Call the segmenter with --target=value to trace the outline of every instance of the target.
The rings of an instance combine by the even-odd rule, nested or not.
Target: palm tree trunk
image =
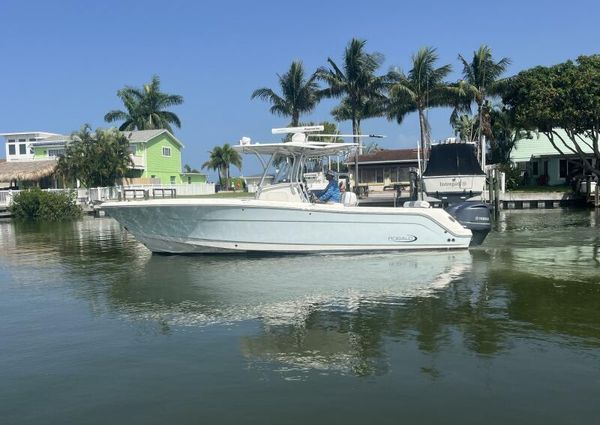
[[[299,112],[295,111],[292,114],[292,119],[291,126],[294,127],[295,127],[299,126]]]
[[[359,174],[358,159],[359,155],[362,155],[363,151],[362,146],[362,142],[360,138],[358,138],[359,148],[355,150],[355,186],[354,190],[358,197],[359,191]],[[352,114],[352,129],[353,135],[359,135],[360,131],[360,121],[357,117],[355,112],[353,109]]]
[[[419,112],[420,136],[420,143],[422,163],[421,169],[424,171],[428,156],[427,147],[427,119],[426,121],[424,110],[419,109],[418,114]]]
[[[483,104],[485,100],[485,97],[482,97],[483,100],[477,101],[478,109],[478,134],[477,138],[478,138],[476,145],[476,156],[480,162],[481,156],[483,149],[483,137],[484,125],[483,120],[484,122],[483,115]]]
[[[223,183],[223,179],[222,168],[218,168],[219,183],[221,187],[221,189],[222,191],[224,186]]]

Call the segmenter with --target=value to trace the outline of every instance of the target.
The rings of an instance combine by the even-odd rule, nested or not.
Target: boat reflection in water
[[[404,305],[439,296],[455,280],[470,272],[472,257],[468,251],[348,256],[342,255],[204,258],[151,256],[143,269],[132,270],[126,279],[114,284],[109,294],[111,303],[121,316],[135,321],[144,320],[160,324],[161,332],[172,332],[174,328],[214,325],[241,325],[251,323],[260,330],[247,331],[240,337],[242,353],[255,368],[263,365],[270,369],[277,363],[292,374],[298,371],[318,370],[363,375],[387,367],[385,358],[378,350],[383,334],[393,333],[387,320],[395,314],[400,321]],[[172,270],[177,270],[177,279],[173,282]]]
[[[461,361],[460,370],[471,370],[473,357],[502,359],[516,357],[516,365],[539,349],[559,353],[565,348],[577,356],[600,348],[600,306],[597,216],[586,212],[546,211],[543,222],[531,213],[503,213],[485,246],[469,251],[395,253],[360,255],[268,256],[155,256],[145,249],[113,220],[101,219],[42,227],[0,223],[1,278],[33,293],[47,294],[58,290],[88,304],[92,316],[107,321],[129,322],[136,333],[168,345],[163,335],[176,336],[192,352],[220,348],[225,340],[233,362],[242,355],[244,365],[261,374],[278,373],[287,379],[298,379],[309,374],[392,375],[402,367],[435,378],[452,372]],[[106,336],[119,339],[120,331]]]

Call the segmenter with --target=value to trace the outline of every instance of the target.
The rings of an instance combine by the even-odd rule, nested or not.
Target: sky
[[[380,0],[371,2],[307,0],[299,2],[269,1],[158,1],[152,0],[52,1],[0,0],[0,132],[43,131],[69,134],[88,122],[93,127],[109,127],[102,118],[110,110],[123,108],[115,92],[126,85],[140,87],[155,75],[160,76],[162,92],[183,95],[185,104],[171,108],[182,120],[182,127],[173,132],[184,145],[183,162],[199,169],[213,147],[225,143],[236,144],[243,135],[259,142],[277,141],[270,128],[286,126],[290,119],[271,115],[267,103],[250,97],[255,88],[266,87],[278,90],[277,75],[286,72],[293,60],[301,60],[309,73],[326,64],[328,56],[340,63],[345,47],[352,38],[365,39],[367,52],[381,52],[385,57],[381,74],[396,66],[408,72],[412,54],[422,47],[431,46],[437,49],[440,65],[451,64],[454,70],[448,79],[454,81],[462,76],[457,54],[470,58],[479,45],[486,44],[492,48],[494,59],[509,57],[512,62],[506,76],[537,65],[548,66],[584,55],[600,53],[600,2],[591,0],[572,0],[568,2],[530,1],[444,1],[410,2]],[[382,119],[369,119],[362,122],[362,132],[385,134],[387,138],[376,141],[384,148],[407,148],[416,146],[419,133],[418,118],[413,113],[401,125]],[[448,109],[432,109],[429,113],[433,139],[452,137]],[[301,121],[333,121],[330,111],[337,101],[327,99]],[[350,121],[338,123],[342,132],[351,133]],[[257,171],[252,164],[242,170],[247,176]]]

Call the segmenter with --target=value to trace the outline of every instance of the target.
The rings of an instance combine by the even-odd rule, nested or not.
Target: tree
[[[477,117],[474,117],[467,114],[462,114],[458,116],[451,120],[451,124],[454,130],[456,135],[463,141],[473,143],[476,139],[477,132],[478,126],[478,122]]]
[[[381,115],[383,110],[381,106],[385,99],[384,92],[387,86],[387,76],[376,76],[375,73],[382,63],[384,59],[383,55],[376,53],[365,53],[366,40],[352,39],[344,51],[343,66],[339,66],[329,57],[327,61],[330,68],[321,67],[317,72],[317,77],[327,83],[328,88],[322,91],[325,97],[342,97],[341,104],[331,112],[337,120],[351,120],[353,135],[361,135],[360,127],[361,120],[372,117]],[[359,150],[362,151],[362,143],[359,138]]]
[[[277,74],[281,91],[281,95],[276,94],[272,89],[266,87],[255,90],[252,94],[251,99],[259,98],[272,104],[270,112],[275,115],[291,117],[291,126],[295,127],[299,125],[300,114],[312,112],[320,100],[320,92],[315,73],[314,73],[306,79],[303,65],[301,61],[293,61],[288,71],[282,75]]]
[[[85,124],[79,132],[74,133],[71,137],[72,141],[68,144],[64,155],[59,158],[57,169],[67,180],[79,180],[84,187],[96,187],[113,186],[126,175],[133,163],[130,157],[128,140],[123,134],[114,129],[105,130],[99,129],[92,133],[89,124]]]
[[[579,56],[576,63],[569,61],[550,67],[537,67],[523,71],[510,79],[503,95],[503,101],[516,125],[526,129],[539,131],[546,135],[559,154],[566,158],[574,156],[579,159],[585,170],[600,177],[600,153],[599,149],[600,121],[600,55]],[[587,149],[596,160],[596,165],[590,160],[590,156],[585,153]]]
[[[374,142],[370,142],[366,147],[365,145],[364,152],[366,154],[370,154],[375,153],[382,150],[378,143]]]
[[[390,96],[387,111],[388,119],[395,120],[400,124],[408,113],[418,112],[420,128],[420,143],[423,161],[427,161],[427,154],[430,142],[430,129],[425,110],[430,107],[449,106],[455,104],[459,88],[444,81],[445,77],[451,72],[451,65],[447,64],[437,68],[435,66],[438,56],[435,49],[430,47],[424,47],[412,56],[412,66],[407,75],[397,70],[391,72],[393,83],[390,89]]]
[[[492,107],[488,97],[500,94],[503,82],[499,77],[504,73],[511,62],[509,58],[503,58],[496,62],[493,61],[491,48],[485,45],[481,45],[477,51],[473,52],[473,57],[470,63],[461,55],[458,56],[463,65],[463,74],[464,80],[462,81],[463,89],[466,95],[461,109],[471,112],[470,108],[471,102],[475,102],[477,106],[478,126],[478,139],[481,140],[481,135],[492,138],[491,118],[490,114]]]
[[[493,108],[490,112],[490,118],[491,134],[490,145],[491,149],[490,154],[490,163],[494,164],[497,163],[506,165],[510,165],[510,154],[515,145],[518,140],[526,138],[532,138],[531,133],[517,126],[511,116],[504,107],[500,108]]]
[[[230,166],[233,165],[240,169],[242,165],[242,159],[239,153],[228,144],[224,144],[223,146],[215,146],[209,153],[209,160],[204,163],[201,168],[204,169],[209,169],[218,172],[219,182],[221,186],[229,187],[230,175]]]
[[[106,122],[125,121],[120,125],[119,130],[124,131],[158,129],[166,129],[172,133],[171,125],[181,128],[181,122],[178,116],[174,113],[167,110],[166,109],[183,103],[183,97],[179,95],[172,95],[160,92],[160,80],[158,76],[154,75],[150,83],[144,85],[141,89],[127,86],[117,92],[117,96],[123,101],[126,111],[118,110],[113,110],[107,113],[104,118]]]
[[[199,173],[199,170],[196,169],[191,167],[189,164],[185,164],[184,167],[184,172],[187,173]]]

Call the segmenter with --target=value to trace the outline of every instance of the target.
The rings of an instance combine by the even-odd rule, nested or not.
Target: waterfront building
[[[408,186],[410,184],[409,177],[410,171],[418,168],[418,156],[417,149],[386,149],[358,156],[359,180],[359,186],[368,188],[369,191],[382,191],[387,189],[391,189],[396,185]],[[349,172],[354,180],[355,161],[352,156],[347,164]]]
[[[253,194],[257,190],[263,176],[261,174],[255,175],[242,177],[246,186],[248,192]],[[274,175],[265,175],[263,185],[266,186],[273,184],[275,177]]]
[[[575,148],[563,130],[561,136],[562,136],[567,145],[555,138],[557,145],[564,152],[570,154],[565,157],[558,152],[544,133],[534,134],[532,139],[523,138],[517,141],[511,152],[510,160],[521,169],[524,176],[525,184],[534,185],[546,185],[555,186],[570,183],[571,179],[578,177],[582,174],[583,167],[579,156],[572,152]],[[592,141],[584,138],[583,142],[578,144],[586,156],[594,165],[596,161],[594,156]]]
[[[1,133],[5,140],[5,149],[6,161],[0,164],[0,182],[0,186],[25,186],[36,185],[44,188],[53,187],[60,187],[62,183],[55,173],[58,158],[65,153],[66,146],[73,140],[70,136],[46,132],[21,132],[17,133]],[[127,178],[127,184],[184,184],[203,183],[207,181],[205,173],[182,173],[182,162],[181,153],[184,146],[178,139],[167,130],[163,129],[155,130],[129,131],[123,132],[130,142],[130,153],[133,165]]]

